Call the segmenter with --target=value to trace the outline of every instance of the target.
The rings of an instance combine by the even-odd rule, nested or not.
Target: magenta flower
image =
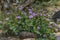
[[[31,16],[30,14],[29,18],[33,18],[32,14]]]
[[[20,16],[16,16],[17,20],[18,19],[22,18]]]

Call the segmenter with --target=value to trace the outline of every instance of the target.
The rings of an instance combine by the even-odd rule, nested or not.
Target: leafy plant
[[[40,38],[41,40],[45,40],[45,39],[48,40],[49,39],[49,40],[54,40],[54,37],[51,36],[55,36],[53,34],[54,33],[54,30],[51,29],[49,28],[49,22],[46,20],[46,18],[48,14],[49,13],[43,10],[41,13],[39,13],[40,11],[37,13],[33,11],[33,10],[35,10],[35,9],[33,9],[34,8],[34,6],[38,6],[36,4],[39,4],[39,7],[40,7],[40,2],[36,2],[36,4],[34,4],[33,8],[29,8],[27,10],[23,10],[27,12],[24,12],[19,10],[18,12],[14,12],[14,11],[8,11],[4,13],[4,12],[2,12],[0,13],[0,28],[3,29],[6,33],[10,35],[16,34],[15,35],[19,35],[19,34],[21,31],[29,31],[29,32],[32,32],[40,35]],[[41,0],[45,2],[45,0]],[[49,2],[50,0],[48,0]],[[38,8],[39,10],[41,10]],[[12,10],[12,9],[11,9]],[[33,9],[33,10],[32,9]],[[53,28],[53,27],[52,27]]]

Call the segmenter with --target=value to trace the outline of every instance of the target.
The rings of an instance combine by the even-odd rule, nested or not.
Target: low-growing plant
[[[44,15],[42,14],[31,13],[32,12],[24,14],[23,12],[20,11],[20,12],[17,13],[11,13],[11,14],[0,13],[2,17],[3,16],[2,18],[0,16],[1,19],[0,22],[2,22],[2,23],[0,23],[0,24],[2,24],[2,25],[0,25],[0,28],[2,28],[7,33],[10,35],[11,34],[12,35],[12,34],[19,35],[20,32],[22,31],[29,31],[29,32],[33,32],[33,33],[39,34],[41,36],[42,39],[44,35],[45,37],[49,37],[51,33],[52,34],[54,32],[54,30],[52,30],[49,28],[49,22],[48,21],[46,21],[45,16],[46,14]],[[31,13],[31,14],[30,13]],[[4,16],[3,15],[4,15]]]
[[[0,12],[0,28],[4,30],[8,35],[14,35],[12,34],[19,36],[19,33],[22,31],[26,31],[35,33],[40,35],[40,39],[42,40],[46,40],[44,39],[49,40],[54,40],[54,37],[51,37],[55,35],[53,34],[54,32],[54,28],[51,26],[49,26],[49,21],[46,20],[46,19],[48,12],[44,11],[45,12],[37,13],[32,11],[33,7],[31,10],[30,8],[25,12],[19,10],[18,12],[8,11],[4,12]],[[38,4],[38,3],[37,2],[37,4]],[[35,4],[34,3],[34,5],[35,5]],[[11,8],[11,10],[12,10],[12,9]]]

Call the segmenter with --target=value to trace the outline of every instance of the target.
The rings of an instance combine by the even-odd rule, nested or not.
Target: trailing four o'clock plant
[[[50,22],[46,21],[45,16],[47,15],[42,13],[38,14],[34,12],[33,12],[30,8],[28,13],[19,11],[17,15],[17,13],[9,13],[11,14],[4,13],[0,13],[1,14],[0,21],[0,28],[1,28],[6,32],[9,34],[13,34],[14,32],[15,35],[19,35],[20,32],[24,30],[25,31],[27,31],[35,33],[40,35],[42,39],[44,34],[45,36],[46,34],[45,38],[49,36],[49,35],[55,31],[51,30],[48,26],[50,25],[48,25],[49,23]],[[2,18],[1,19],[1,17],[2,17]],[[1,26],[1,24],[2,24],[2,25]]]
[[[28,9],[28,11],[27,12],[23,11],[19,11],[15,13],[16,12],[10,11],[8,11],[4,13],[2,13],[4,12],[0,13],[0,28],[4,30],[5,32],[9,34],[13,34],[14,32],[15,35],[19,35],[19,34],[22,30],[32,32],[40,35],[40,39],[42,39],[45,38],[43,39],[47,38],[47,40],[49,39],[50,40],[54,40],[53,36],[52,38],[54,31],[55,30],[50,30],[54,28],[51,26],[49,26],[49,22],[47,20],[46,22],[46,17],[48,13],[44,13],[47,11],[45,11],[41,13],[37,13],[32,11],[32,9]],[[20,9],[20,8],[19,7],[19,9]]]

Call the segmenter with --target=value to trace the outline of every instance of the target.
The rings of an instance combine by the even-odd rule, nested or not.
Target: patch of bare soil
[[[20,40],[20,38],[14,37],[0,37],[0,40]]]
[[[30,32],[25,32],[27,31],[20,32],[19,36],[13,36],[5,34],[3,30],[0,30],[0,40],[37,40],[38,39],[38,35]]]

